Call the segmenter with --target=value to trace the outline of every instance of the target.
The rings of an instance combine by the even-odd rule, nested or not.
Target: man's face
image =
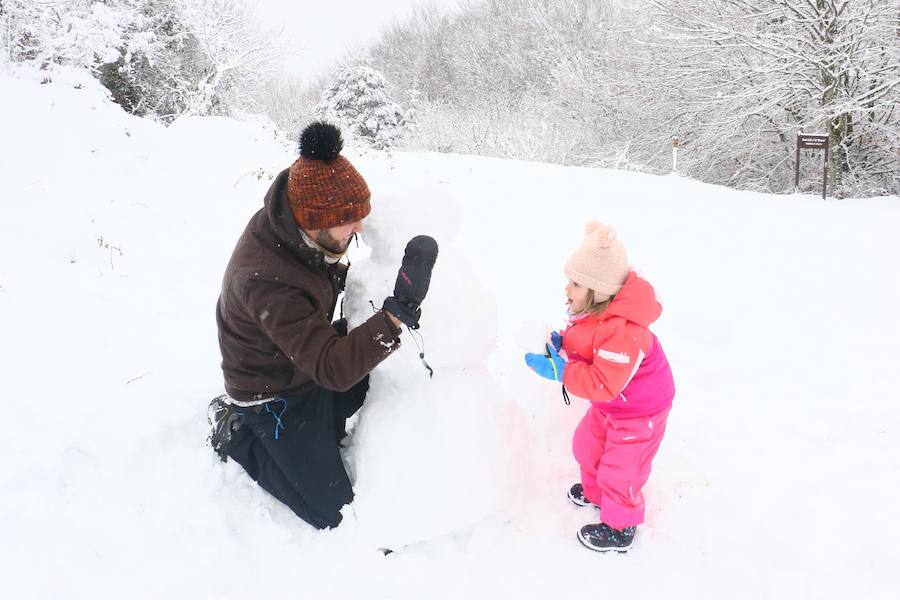
[[[354,234],[364,231],[363,220],[359,220],[347,224],[326,229],[311,231],[310,236],[322,247],[335,254],[341,254],[345,252],[350,243]]]

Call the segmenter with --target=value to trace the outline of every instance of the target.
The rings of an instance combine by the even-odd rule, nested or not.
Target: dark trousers
[[[362,406],[368,387],[368,376],[347,391],[339,392],[318,388],[299,396],[279,396],[262,406],[241,409],[240,425],[233,434],[231,442],[225,450],[260,486],[289,507],[302,519],[318,528],[336,527],[341,521],[340,508],[353,500],[353,491],[340,454],[340,441],[345,435],[346,420]]]

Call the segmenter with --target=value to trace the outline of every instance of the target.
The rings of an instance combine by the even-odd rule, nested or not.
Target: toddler
[[[581,482],[571,486],[567,497],[576,505],[598,507],[601,522],[583,526],[578,533],[578,541],[591,550],[625,552],[631,547],[636,528],[644,519],[644,500],[641,491],[649,476],[653,459],[661,442],[674,395],[674,384],[670,367],[659,341],[648,327],[659,318],[662,310],[651,285],[630,269],[625,250],[611,227],[592,221],[585,227],[585,238],[565,264],[564,271],[569,279],[566,289],[569,323],[561,333],[553,332],[545,354],[526,354],[526,363],[539,375],[562,383],[564,394],[589,400],[589,408],[574,434],[573,452],[581,471]]]

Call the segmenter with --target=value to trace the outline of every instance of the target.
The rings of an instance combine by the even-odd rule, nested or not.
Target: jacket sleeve
[[[598,328],[592,343],[592,362],[572,361],[567,364],[563,382],[568,390],[578,396],[597,402],[611,402],[619,395],[633,376],[644,357],[644,353],[636,336],[629,335],[623,323]]]
[[[326,310],[300,289],[262,281],[255,281],[247,287],[245,302],[250,315],[261,329],[300,371],[308,375],[317,385],[330,390],[345,391],[360,380],[400,346],[399,331],[380,310],[361,325],[353,329],[345,336],[339,336],[330,323]]]

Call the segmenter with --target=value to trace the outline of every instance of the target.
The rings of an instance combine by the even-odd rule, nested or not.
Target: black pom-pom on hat
[[[343,141],[339,128],[327,122],[318,121],[312,123],[305,128],[300,135],[299,150],[301,157],[329,162],[335,159],[343,148]]]

